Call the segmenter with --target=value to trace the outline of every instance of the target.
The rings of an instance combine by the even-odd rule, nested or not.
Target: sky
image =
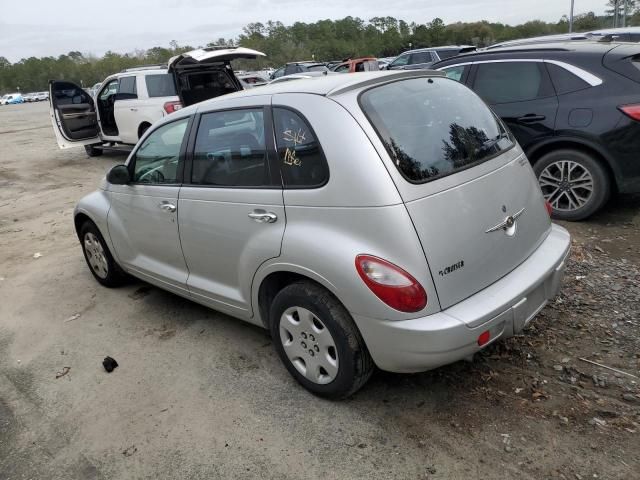
[[[56,56],[72,51],[101,55],[110,50],[121,53],[158,46],[167,46],[172,39],[183,45],[199,46],[221,37],[234,38],[242,32],[242,27],[251,22],[282,21],[286,26],[297,21],[312,22],[322,19],[338,19],[349,15],[366,19],[378,16],[390,16],[410,22],[425,23],[436,17],[442,18],[445,22],[488,20],[511,24],[518,24],[530,20],[556,21],[569,12],[570,0],[283,0],[111,0],[107,1],[51,0],[0,0],[0,54],[13,62],[29,57]],[[594,11],[597,15],[604,12],[606,0],[575,0],[575,13]]]

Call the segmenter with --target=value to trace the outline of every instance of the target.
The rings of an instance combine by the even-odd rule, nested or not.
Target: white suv
[[[60,149],[84,145],[89,156],[101,155],[104,143],[130,145],[135,144],[155,121],[183,107],[208,99],[244,89],[230,66],[231,60],[241,58],[254,59],[265,54],[254,50],[240,47],[227,49],[204,48],[185,53],[172,58],[166,67],[158,65],[128,69],[108,77],[100,85],[93,97],[76,84],[66,81],[49,81],[50,115]]]

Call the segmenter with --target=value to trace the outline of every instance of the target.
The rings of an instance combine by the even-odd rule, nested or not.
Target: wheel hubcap
[[[568,160],[561,160],[553,163],[546,167],[539,175],[538,180],[544,197],[556,211],[574,211],[584,206],[591,199],[594,189],[593,178],[590,172],[583,166],[576,162]]]
[[[310,381],[319,384],[327,384],[334,380],[338,373],[339,363],[336,345],[332,335],[320,319],[307,309],[300,307],[291,307],[282,314],[280,321],[280,338],[286,355],[297,370]]]
[[[107,277],[108,273],[108,265],[105,253],[101,243],[95,235],[89,232],[84,236],[84,247],[88,262],[92,270],[98,277],[103,279]]]

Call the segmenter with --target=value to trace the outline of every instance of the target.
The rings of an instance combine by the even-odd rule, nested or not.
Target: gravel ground
[[[583,362],[581,357],[640,377],[640,196],[617,197],[603,212],[588,222],[567,225],[575,240],[561,295],[542,312],[523,335],[490,347],[471,363],[463,362],[423,374],[401,375],[377,372],[361,392],[341,403],[317,399],[296,385],[279,362],[266,332],[139,282],[116,290],[103,289],[93,280],[85,264],[72,226],[72,209],[78,198],[94,189],[106,170],[125,158],[117,154],[88,160],[82,150],[57,150],[45,103],[0,107],[0,399],[0,479],[248,478],[301,479],[321,478],[538,479],[640,479],[640,379]],[[109,354],[121,365],[109,375],[100,362]]]

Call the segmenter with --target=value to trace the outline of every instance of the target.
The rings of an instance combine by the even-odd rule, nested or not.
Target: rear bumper
[[[559,291],[570,246],[570,234],[563,228],[553,224],[549,235],[533,254],[512,272],[478,293],[439,313],[416,319],[397,321],[376,319],[353,315],[376,365],[381,369],[394,372],[415,372],[428,370],[463,359],[482,349],[477,343],[478,336],[485,331],[491,332],[489,344],[500,338],[506,338],[520,332]]]

